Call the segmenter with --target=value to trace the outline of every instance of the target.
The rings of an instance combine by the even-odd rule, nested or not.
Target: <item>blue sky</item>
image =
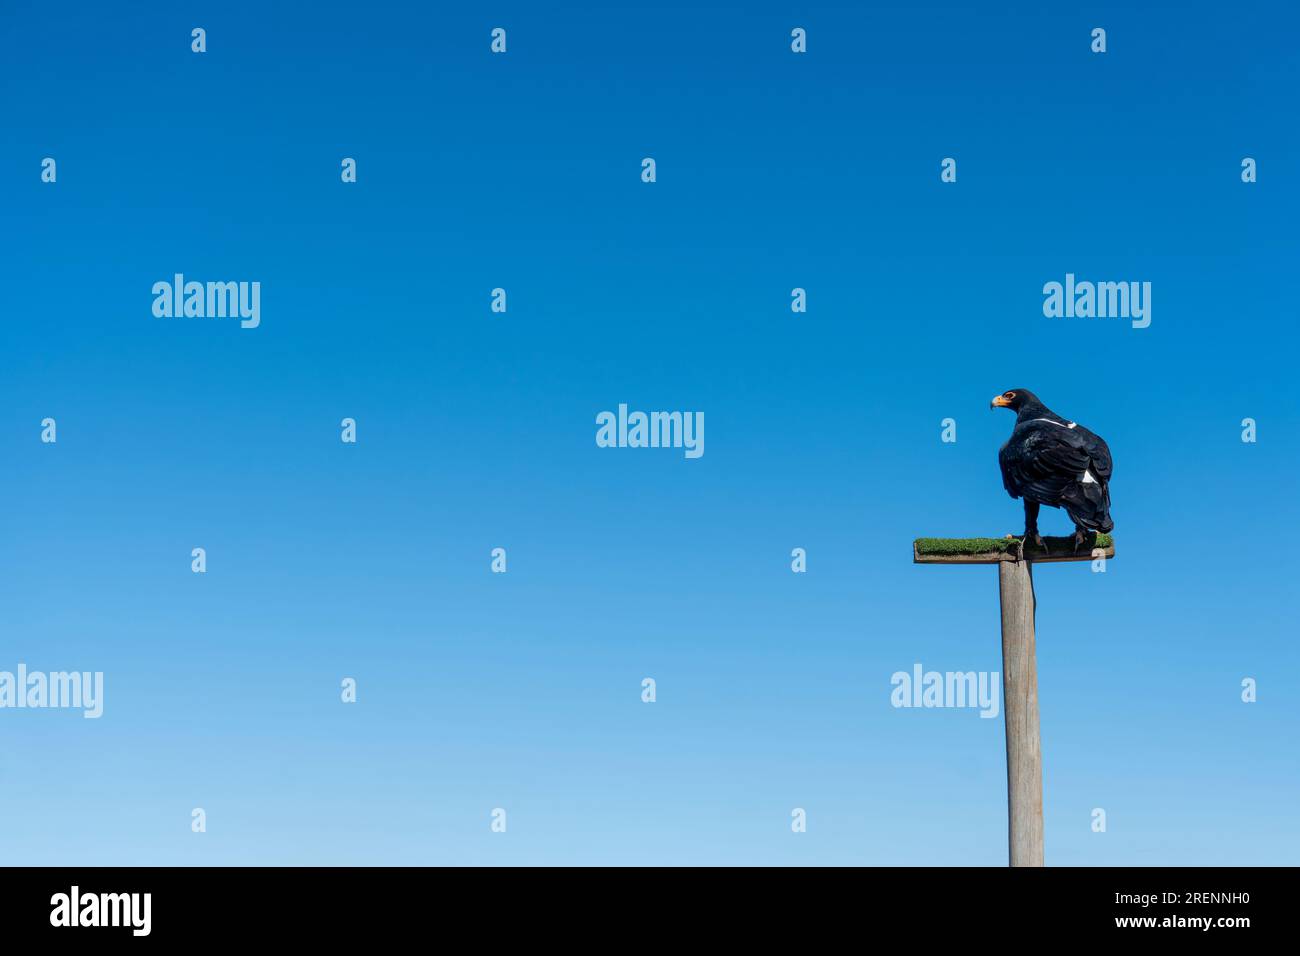
[[[1295,629],[1296,301],[1295,14],[1281,5],[1115,4],[1067,12],[1038,5],[495,5],[415,10],[390,2],[269,10],[259,3],[7,6],[0,35],[5,322],[0,326],[1,670],[103,670],[106,712],[0,710],[0,835],[6,863],[129,864],[1004,864],[1006,857],[1004,728],[968,710],[894,710],[889,676],[912,668],[1001,671],[995,570],[912,566],[912,537],[1019,531],[1022,508],[1003,493],[995,458],[1012,416],[987,410],[992,394],[1022,386],[1109,440],[1118,556],[1103,576],[1078,563],[1039,569],[1038,647],[1048,864],[1294,864],[1299,855]],[[707,453],[596,448],[594,417],[618,406],[704,411]],[[262,325],[152,316],[150,286],[179,272],[192,279],[261,281]],[[1065,276],[1152,282],[1152,324],[1043,317],[1041,288]],[[1064,513],[1044,510],[1044,533],[1066,533]],[[489,572],[493,547],[508,549],[509,573]],[[358,703],[338,701],[343,676],[358,680]],[[488,52],[494,26],[508,30],[508,53]],[[492,807],[508,810],[508,833],[489,832]],[[492,288],[508,289],[508,313],[489,312]],[[339,442],[341,418],[357,419],[358,443]],[[1089,52],[1092,27],[1107,28],[1108,52]],[[208,573],[190,573],[191,548],[207,549]],[[343,156],[357,158],[358,182],[339,182]],[[940,183],[940,159],[958,160],[958,182]],[[789,51],[794,26],[808,30],[808,54]],[[808,573],[790,572],[791,548],[807,549]],[[807,809],[808,833],[790,832],[791,808]],[[807,314],[789,310],[793,287],[808,289]],[[1242,678],[1258,680],[1258,703],[1240,702]],[[1258,159],[1259,182],[1240,182],[1245,156]],[[40,443],[44,417],[58,420],[58,443]],[[189,51],[194,26],[207,29],[207,53]],[[192,807],[207,811],[207,833],[189,831]],[[45,156],[58,160],[57,183],[39,181]],[[656,703],[640,702],[641,678],[658,681]],[[1242,418],[1257,419],[1258,442],[1240,441]],[[644,156],[657,159],[657,183],[640,182]],[[1090,831],[1092,808],[1107,810],[1107,833]],[[939,441],[945,417],[957,419],[957,443]]]

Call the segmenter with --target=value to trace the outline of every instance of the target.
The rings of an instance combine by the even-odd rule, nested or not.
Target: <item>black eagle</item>
[[[995,397],[989,407],[1008,407],[1018,414],[1011,437],[999,450],[999,460],[1004,486],[1012,498],[1023,498],[1025,514],[1025,539],[1043,550],[1044,544],[1038,533],[1037,521],[1040,504],[1064,508],[1076,525],[1074,543],[1076,552],[1091,531],[1109,532],[1114,528],[1110,513],[1109,483],[1112,472],[1112,458],[1106,442],[1088,429],[1051,411],[1030,390],[1012,389]]]

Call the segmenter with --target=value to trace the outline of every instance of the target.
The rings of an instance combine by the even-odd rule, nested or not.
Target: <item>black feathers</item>
[[[1110,451],[1105,441],[1089,430],[1052,412],[1030,392],[1016,388],[993,399],[992,407],[1008,407],[1017,412],[1017,418],[1011,437],[1000,449],[999,462],[1005,488],[1013,498],[1023,498],[1026,502],[1064,508],[1078,528],[1109,533],[1113,528],[1108,487],[1112,472]]]

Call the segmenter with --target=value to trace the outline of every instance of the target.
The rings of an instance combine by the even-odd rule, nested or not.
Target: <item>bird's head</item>
[[[1042,403],[1033,393],[1025,389],[1016,388],[1005,392],[994,397],[990,404],[990,408],[997,408],[1002,407],[1009,408],[1018,413],[1025,407],[1041,407]]]

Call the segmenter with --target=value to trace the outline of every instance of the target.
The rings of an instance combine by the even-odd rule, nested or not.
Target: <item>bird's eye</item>
[[[1009,400],[1014,399],[1015,393],[1011,391],[1004,393],[1003,397]]]

